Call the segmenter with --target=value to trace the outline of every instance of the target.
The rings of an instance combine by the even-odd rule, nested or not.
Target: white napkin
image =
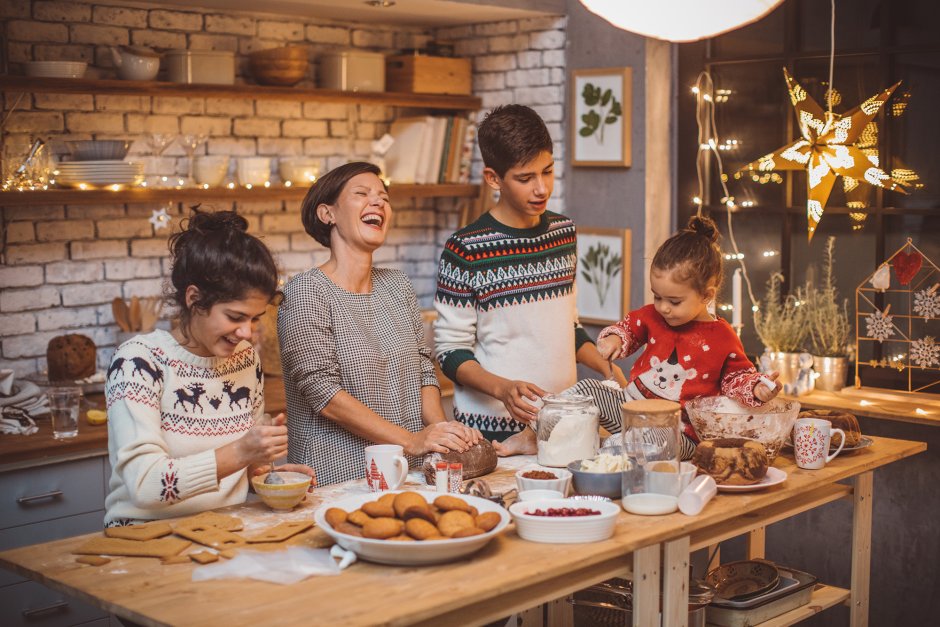
[[[203,566],[195,569],[192,576],[193,581],[234,578],[248,578],[280,584],[293,584],[314,575],[340,575],[340,569],[327,549],[312,549],[305,547],[293,546],[281,551],[272,552],[266,551],[241,551],[232,559]]]
[[[11,395],[14,378],[14,371],[11,369],[0,369],[0,395],[7,396]]]

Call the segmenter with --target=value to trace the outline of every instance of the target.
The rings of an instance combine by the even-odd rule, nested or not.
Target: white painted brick
[[[104,263],[104,277],[111,281],[120,280],[126,280],[140,278],[151,278],[161,276],[162,272],[161,260],[157,258],[141,259],[128,258],[122,259],[109,260]]]
[[[246,119],[235,119],[232,126],[234,135],[244,137],[248,136],[255,137],[261,136],[270,137],[276,137],[281,135],[281,123],[276,120],[265,120],[252,118]],[[185,129],[186,119],[183,119],[183,126]]]
[[[512,90],[502,90],[504,91],[485,92],[480,94],[482,102],[482,108],[488,110],[501,105],[512,104],[514,101],[514,96]]]
[[[38,20],[60,22],[86,22],[90,21],[92,12],[91,6],[80,3],[70,2],[37,1],[33,5],[33,18]]]
[[[474,30],[475,34],[489,36],[513,34],[517,32],[519,24],[515,21],[501,21],[497,22],[484,23],[475,25]]]
[[[44,356],[49,342],[54,337],[59,334],[55,332],[44,332],[27,335],[2,339],[2,350],[4,358],[9,359]]]
[[[488,73],[477,73],[473,75],[473,89],[474,93],[504,89],[506,85],[506,74],[501,72],[490,72]]]
[[[541,66],[541,60],[542,52],[525,50],[517,53],[517,57],[518,67],[525,69],[536,68]]]
[[[202,30],[203,26],[203,18],[202,14],[194,12],[187,12],[160,10],[152,10],[149,14],[148,24],[152,29],[167,30],[174,30],[197,31]]]
[[[565,70],[562,68],[551,68],[550,79],[550,83],[554,85],[564,85],[566,77]]]
[[[464,26],[443,27],[434,31],[434,39],[437,40],[447,41],[470,37],[474,35],[474,27],[471,25],[462,25]]]
[[[537,69],[518,70],[507,72],[506,77],[506,83],[508,87],[528,87],[541,86],[550,84],[550,71],[546,68],[539,68]]]
[[[169,255],[167,241],[163,239],[148,239],[146,240],[134,240],[130,242],[131,254],[132,257],[164,257]]]
[[[564,49],[557,49],[555,50],[546,50],[542,52],[542,66],[564,68],[566,65],[566,54]]]
[[[43,132],[60,132],[64,130],[64,119],[61,112],[35,111],[17,110],[10,113],[4,129],[5,132],[34,132],[38,129],[42,129]]]
[[[220,15],[216,14],[209,14],[205,16],[205,29],[207,32],[220,33],[226,33],[236,35],[252,36],[256,34],[256,22],[254,18],[243,16]]]
[[[42,266],[0,266],[0,288],[35,286],[43,284],[43,270]]]
[[[179,97],[153,97],[152,102],[152,109],[154,114],[201,114],[205,112],[205,101],[197,98]]]
[[[93,22],[100,24],[109,24],[115,26],[125,26],[139,28],[145,28],[147,25],[147,11],[143,10],[124,7],[110,6],[93,6]]]
[[[20,265],[51,262],[66,259],[66,248],[64,243],[46,243],[44,244],[27,244],[23,245],[7,246],[6,251],[6,262],[10,265]]]
[[[489,44],[488,39],[481,37],[476,38],[464,39],[455,42],[454,49],[456,55],[462,57],[471,57],[486,54],[489,50]]]
[[[288,138],[258,138],[257,143],[257,150],[259,155],[284,156],[299,156],[303,154],[303,140],[299,138],[294,139]],[[275,171],[273,167],[271,171]]]
[[[34,105],[36,109],[71,110],[89,111],[94,109],[94,100],[92,95],[80,94],[52,94],[38,93],[34,95]]]
[[[259,215],[247,215],[242,217],[244,217],[248,223],[247,232],[254,234],[260,234],[260,230],[261,218]]]
[[[124,297],[128,298],[132,296],[145,297],[158,297],[163,295],[164,279],[160,278],[155,278],[151,279],[140,279],[125,281],[123,288]]]
[[[35,315],[29,313],[21,313],[17,314],[8,314],[0,315],[0,330],[2,330],[1,336],[6,337],[25,334],[34,332],[37,328]]]
[[[493,37],[489,39],[489,48],[490,52],[496,53],[513,52],[527,49],[529,38],[527,35],[514,35],[512,36],[507,36]]]
[[[87,239],[94,239],[94,223],[89,220],[68,220],[66,221],[44,222],[38,222],[36,226],[37,240],[48,242]]]
[[[546,123],[546,127],[551,137],[556,138],[564,138],[564,129],[562,124],[558,122],[552,122],[550,123]],[[556,171],[556,179],[558,175]]]
[[[128,220],[105,220],[97,222],[97,232],[98,238],[105,239],[116,239],[140,237],[150,238],[153,233],[153,226],[150,222],[141,219],[133,220]]]
[[[549,31],[533,32],[530,36],[529,48],[540,50],[547,50],[564,48],[566,41],[566,34],[562,31],[554,30]]]
[[[394,34],[394,40],[393,47],[397,49],[409,49],[416,50],[425,49],[432,39],[431,35],[423,32],[401,31],[396,31]]]
[[[183,134],[205,134],[216,137],[226,137],[230,135],[232,131],[232,122],[230,118],[224,117],[203,117],[183,116],[180,121],[180,129]]]
[[[313,254],[305,252],[294,252],[286,253],[287,252],[276,255],[276,259],[279,267],[286,273],[291,274],[304,271],[316,264],[316,258]]]
[[[259,20],[257,26],[257,33],[260,38],[282,41],[302,41],[304,38],[304,24],[300,22],[274,21]]]
[[[98,113],[66,112],[66,126],[70,132],[111,133],[120,133],[124,132],[124,115],[117,113]]]
[[[541,105],[538,103],[531,103],[532,108],[540,115],[545,122],[561,122],[564,118],[563,107],[560,105]]]
[[[2,3],[0,3],[0,17],[5,18],[14,18],[18,17],[25,18],[30,18],[30,0],[6,0]]]
[[[330,130],[329,135],[332,137],[347,137],[350,135],[347,121],[329,121],[329,128]]]
[[[160,115],[138,114],[129,113],[126,118],[127,128],[128,132],[136,134],[145,133],[179,133],[179,120],[177,116],[173,115]]]
[[[74,285],[66,285],[61,288],[62,298],[62,302],[64,306],[71,306],[95,304],[109,302],[115,298],[122,296],[120,283],[104,282],[97,283]]]
[[[90,259],[118,258],[127,256],[127,242],[112,240],[110,241],[93,241],[71,242],[69,246],[71,258],[75,260]]]
[[[43,286],[38,288],[19,290],[3,290],[0,294],[0,312],[18,312],[42,309],[61,304],[58,288],[50,286]]]
[[[69,27],[63,24],[46,23],[31,21],[12,20],[7,23],[7,36],[10,41],[42,42],[46,43],[50,42],[65,43],[69,42]]]
[[[255,106],[256,116],[264,118],[277,118],[282,120],[286,118],[298,118],[302,117],[302,103],[296,102],[258,100]]]
[[[125,215],[125,204],[101,204],[99,205],[72,205],[67,207],[67,217],[72,219],[120,218]]]
[[[238,38],[230,35],[212,35],[200,33],[194,33],[189,36],[189,44],[191,49],[204,50],[229,51],[234,52],[238,52]]]
[[[330,132],[329,127],[327,122],[318,120],[285,120],[282,126],[282,134],[286,137],[327,137]],[[337,122],[329,122],[332,124]]]
[[[306,25],[305,30],[306,40],[323,44],[332,44],[342,46],[349,46],[351,39],[351,35],[349,29],[344,27],[336,27],[316,25]]]
[[[288,252],[291,250],[289,234],[265,234],[260,236],[262,240],[265,244],[273,253]]]
[[[355,28],[352,32],[352,45],[356,47],[369,48],[378,48],[385,49],[392,48],[394,43],[394,37],[391,31],[364,30]]]
[[[547,16],[520,20],[518,25],[520,32],[524,32],[544,30],[564,30],[567,25],[567,18],[564,16]]]
[[[65,210],[63,206],[59,205],[36,205],[34,206],[15,206],[5,207],[4,210],[6,220],[37,220],[65,218]]]
[[[205,99],[205,113],[212,115],[218,114],[232,116],[246,116],[254,114],[254,103],[250,100],[244,100],[212,98]]]
[[[433,211],[422,211],[398,211],[394,213],[394,225],[399,227],[424,226],[433,226],[435,223],[435,216]]]
[[[371,140],[380,137],[388,128],[386,124],[379,125],[375,123],[359,122],[356,126],[356,139],[367,139]]]
[[[7,47],[9,61],[15,63],[22,63],[33,60],[35,58],[33,53],[34,47],[33,43],[12,42],[8,42]],[[44,59],[47,57],[39,57]]]
[[[290,233],[290,250],[296,252],[318,251],[322,250],[322,246],[306,233],[302,232],[303,233]]]
[[[541,87],[528,87],[515,89],[515,98],[520,104],[539,105],[544,105],[558,103],[564,103],[564,90],[562,86],[558,85]],[[560,121],[560,119],[555,119],[554,121]]]
[[[46,267],[46,281],[53,284],[72,283],[100,281],[103,277],[103,270],[101,262],[88,262],[65,261],[48,264]]]
[[[303,115],[308,118],[329,119],[346,119],[348,115],[347,105],[336,103],[305,102],[303,105]]]
[[[257,215],[277,212],[282,210],[283,203],[279,201],[263,200],[261,201],[239,201],[235,203],[235,207],[239,214],[248,215]]]
[[[72,24],[69,28],[71,43],[83,43],[99,45],[117,45],[128,44],[130,40],[129,33],[127,29],[123,27],[113,26],[106,26],[90,24]]]
[[[36,235],[33,222],[24,221],[10,222],[6,227],[6,243],[15,243],[34,242],[36,239]]]
[[[37,326],[40,331],[49,331],[59,329],[93,326],[98,324],[98,316],[96,307],[72,307],[68,308],[59,308],[44,310],[35,314]]]
[[[239,139],[227,137],[212,137],[208,143],[208,154],[220,155],[245,156],[252,156],[256,154],[256,142],[252,139]]]
[[[502,54],[500,55],[490,55],[478,57],[473,60],[474,71],[479,72],[499,72],[513,70],[517,67],[516,57],[512,54]]]
[[[186,34],[181,32],[172,32],[156,30],[147,28],[131,31],[131,40],[134,45],[138,45],[156,48],[160,48],[183,49],[187,47]]]
[[[262,216],[262,230],[266,233],[287,233],[303,231],[303,227],[299,211],[290,213],[268,214]]]

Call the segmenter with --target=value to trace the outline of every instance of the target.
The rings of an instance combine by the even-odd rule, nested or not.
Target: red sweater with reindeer
[[[244,502],[248,486],[247,469],[218,480],[214,450],[242,437],[263,413],[263,378],[258,356],[249,342],[242,342],[229,358],[198,357],[184,348],[167,331],[157,330],[149,334],[136,336],[118,347],[108,371],[105,390],[108,410],[109,457],[112,470],[106,502],[105,526],[181,516]]]
[[[598,339],[617,334],[623,344],[618,359],[628,356],[645,345],[645,350],[632,366],[630,377],[630,383],[626,391],[632,398],[662,398],[682,403],[695,397],[725,395],[746,406],[758,406],[763,403],[752,394],[761,376],[747,357],[740,340],[730,325],[723,319],[708,321],[692,321],[678,327],[670,327],[652,305],[648,305],[630,313],[620,322],[602,330]],[[686,434],[698,441],[686,420],[685,428]]]

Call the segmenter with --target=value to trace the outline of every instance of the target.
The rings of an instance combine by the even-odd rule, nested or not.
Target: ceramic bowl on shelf
[[[568,495],[568,489],[570,485],[572,473],[566,469],[552,468],[546,468],[533,466],[518,471],[515,475],[517,487],[520,492],[528,490],[543,489],[554,490],[560,492],[564,495]],[[526,473],[544,473],[553,475],[554,477],[543,478],[525,477]]]
[[[257,186],[262,185],[270,179],[270,158],[266,157],[242,157],[237,160],[236,172],[239,184],[244,186],[248,185]]]
[[[513,504],[509,510],[516,525],[516,530],[520,537],[528,541],[559,544],[586,543],[607,539],[613,535],[617,517],[621,510],[619,504],[603,501],[586,501],[574,499],[548,499],[544,500],[523,501]],[[598,514],[574,516],[552,516],[535,514],[536,510],[547,512],[551,509],[592,510]]]
[[[800,410],[800,402],[777,398],[759,407],[745,407],[724,396],[696,398],[686,403],[685,408],[695,431],[701,441],[720,438],[746,438],[759,441],[766,449],[769,461],[771,465],[791,432]]]
[[[25,63],[25,75],[31,77],[64,78],[82,78],[87,70],[87,63],[82,61],[30,61]]]
[[[196,156],[194,163],[194,176],[198,184],[213,187],[220,185],[224,180],[228,171],[230,157],[226,155],[211,155],[209,156]]]
[[[311,483],[311,477],[302,473],[283,471],[276,472],[285,482],[281,484],[264,484],[267,474],[253,477],[251,481],[255,491],[266,505],[272,509],[282,511],[289,511],[302,502]]]
[[[284,157],[279,159],[278,170],[282,182],[291,181],[292,184],[298,184],[309,185],[316,181],[319,175],[320,169],[320,160],[312,157]]]

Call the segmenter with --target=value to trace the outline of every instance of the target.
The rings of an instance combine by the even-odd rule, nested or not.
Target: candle
[[[742,270],[738,268],[733,272],[732,285],[732,325],[737,331],[743,326],[742,319]]]

